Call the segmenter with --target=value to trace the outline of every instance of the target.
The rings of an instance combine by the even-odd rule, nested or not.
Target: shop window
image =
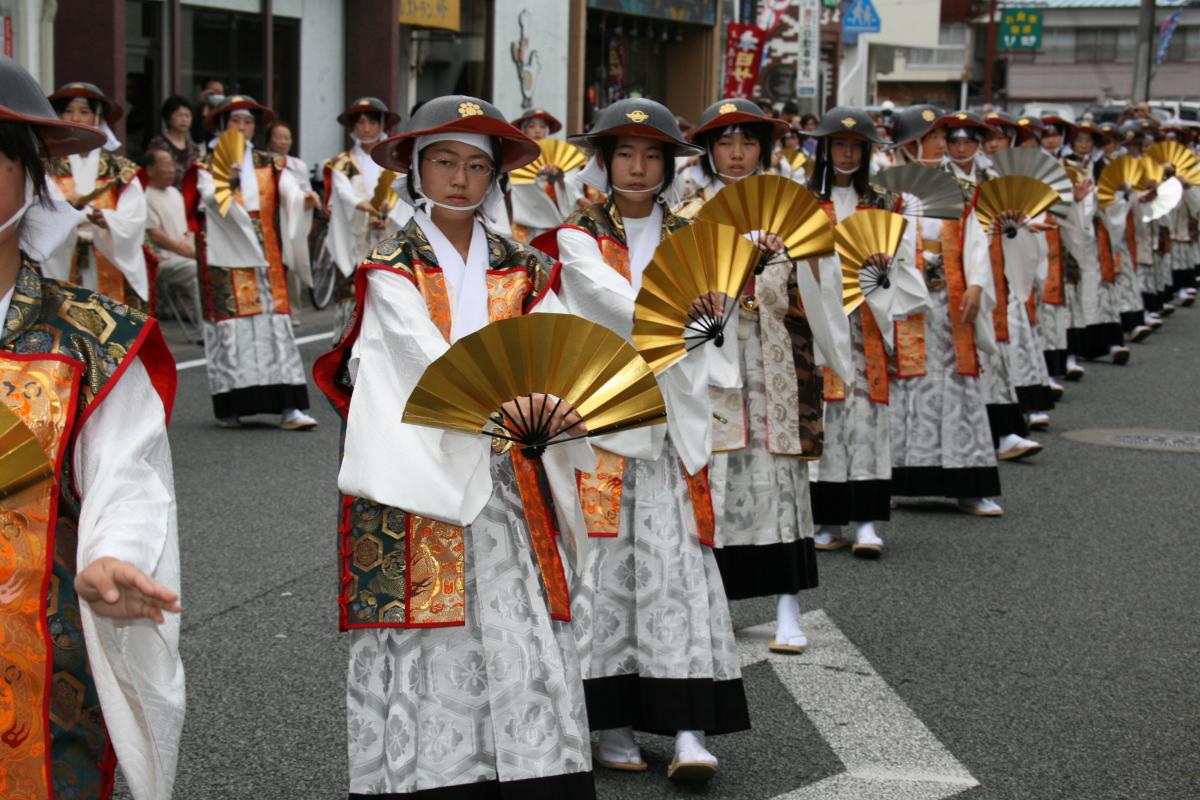
[[[488,51],[490,37],[488,32],[489,4],[480,0],[463,0],[460,7],[460,31],[417,28],[410,28],[410,66],[415,83],[415,101],[423,101],[450,94],[463,94],[487,100],[491,99],[491,77],[487,67],[490,62]]]
[[[1082,63],[1113,62],[1117,60],[1117,29],[1097,28],[1093,29],[1083,29],[1075,31],[1075,63]]]
[[[1043,28],[1042,48],[1036,60],[1042,63],[1072,63],[1075,59],[1076,33],[1073,29],[1059,28]]]
[[[164,62],[162,42],[163,3],[144,0],[126,0],[125,17],[126,66],[124,154],[135,160],[141,156],[147,143],[161,131],[161,118],[159,112],[163,99]]]

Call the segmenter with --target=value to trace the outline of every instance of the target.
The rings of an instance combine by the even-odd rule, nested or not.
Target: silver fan
[[[1140,196],[1138,203],[1142,222],[1147,223],[1162,217],[1179,205],[1183,196],[1183,188],[1181,182],[1176,178],[1172,177],[1159,184],[1155,189]],[[1150,194],[1154,194],[1153,198],[1149,200],[1141,199]]]
[[[1041,151],[1022,148],[1010,149],[999,152],[992,157],[993,168],[1000,176],[1017,175],[1030,177],[1049,185],[1060,197],[1063,203],[1070,204],[1074,202],[1073,185],[1061,163]]]
[[[956,220],[961,219],[964,209],[964,198],[961,186],[952,176],[941,170],[918,164],[906,164],[882,170],[871,181],[878,186],[901,196],[904,202],[903,214],[939,219]]]

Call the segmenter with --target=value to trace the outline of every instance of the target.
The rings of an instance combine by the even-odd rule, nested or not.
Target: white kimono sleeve
[[[401,423],[404,407],[425,369],[448,349],[448,344],[429,317],[426,304],[412,283],[403,276],[382,270],[370,270],[360,333],[352,352],[350,368],[355,384],[347,420],[344,453],[338,484],[341,492],[460,526],[472,524],[491,496],[490,444],[484,436]]]
[[[205,259],[208,266],[224,268],[267,267],[268,263],[250,217],[241,204],[235,201],[229,207],[227,216],[222,217],[219,213],[215,197],[215,188],[211,172],[199,168],[197,176],[197,187],[205,212]]]
[[[120,270],[130,285],[142,300],[149,301],[150,289],[143,248],[148,211],[145,196],[140,181],[134,179],[121,191],[115,209],[102,209],[101,213],[107,225],[107,229],[96,227],[94,241],[98,250]]]
[[[291,171],[284,169],[278,175],[278,197],[280,220],[279,232],[282,260],[285,265],[296,272],[304,286],[311,287],[312,279],[308,246],[308,235],[312,224],[313,210],[305,207],[306,192],[299,184]]]
[[[82,500],[76,564],[81,571],[102,556],[123,560],[178,593],[180,576],[175,495],[164,408],[141,361],[136,359],[81,429],[73,463]],[[124,621],[95,615],[87,602],[81,602],[82,621],[91,669],[116,754],[135,800],[154,800],[171,797],[185,708],[184,673],[178,650],[180,615],[167,614],[161,626],[147,619]]]
[[[815,359],[818,364],[832,368],[837,372],[836,366],[840,364],[847,374],[838,373],[849,388],[853,383],[853,358],[849,318],[844,309],[843,300],[843,282],[840,257],[836,254],[818,259],[818,266],[822,303],[826,316],[830,323],[829,332],[832,344],[828,353],[823,345],[815,348]]]
[[[331,195],[329,199],[330,217],[324,245],[342,275],[349,278],[361,261],[356,243],[366,239],[369,221],[367,213],[357,208],[357,204],[369,199],[358,194],[350,178],[341,170],[332,170]]]
[[[977,349],[989,354],[995,354],[997,350],[994,324],[991,315],[992,310],[996,307],[997,301],[988,244],[985,233],[972,209],[964,223],[964,241],[962,253],[964,274],[967,287],[976,286],[981,288],[980,308],[974,323]],[[950,314],[960,313],[960,309],[950,308]]]

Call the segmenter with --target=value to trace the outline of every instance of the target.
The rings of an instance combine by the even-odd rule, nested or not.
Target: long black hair
[[[808,186],[821,200],[829,200],[834,183],[835,172],[831,154],[832,136],[825,136],[820,139],[815,155],[814,167]],[[871,144],[864,140],[854,139],[862,147],[862,155],[858,168],[852,177],[852,185],[860,197],[869,192]]]
[[[670,189],[675,177],[675,158],[676,146],[670,143],[654,140],[661,148],[663,159],[663,176],[660,188],[655,195],[656,200],[660,198]],[[619,137],[605,136],[600,138],[596,143],[596,150],[599,155],[608,179],[609,194],[612,194],[612,183],[611,174],[613,158],[618,145]]]
[[[32,179],[34,196],[41,201],[45,201],[45,167],[43,158],[41,141],[29,125],[15,122],[0,122],[0,153],[21,166],[25,175]]]
[[[773,148],[772,128],[769,124],[751,123],[740,123],[737,127],[747,136],[758,142],[760,146],[759,160],[759,169],[764,172],[770,168]],[[700,164],[703,171],[710,180],[717,178],[712,155],[714,146],[728,128],[721,128],[708,131],[701,135],[696,143],[706,149],[706,156],[700,159]]]

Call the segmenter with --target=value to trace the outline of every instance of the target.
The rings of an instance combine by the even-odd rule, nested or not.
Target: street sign
[[[799,22],[799,32],[795,95],[800,98],[816,98],[819,81],[820,41],[820,0],[801,0],[798,4]]]
[[[998,32],[998,44],[1001,50],[1033,50],[1040,49],[1042,41],[1042,13],[1041,9],[1023,8],[1004,9]]]
[[[843,33],[851,34],[876,33],[881,32],[881,19],[871,0],[851,0],[844,14]]]

